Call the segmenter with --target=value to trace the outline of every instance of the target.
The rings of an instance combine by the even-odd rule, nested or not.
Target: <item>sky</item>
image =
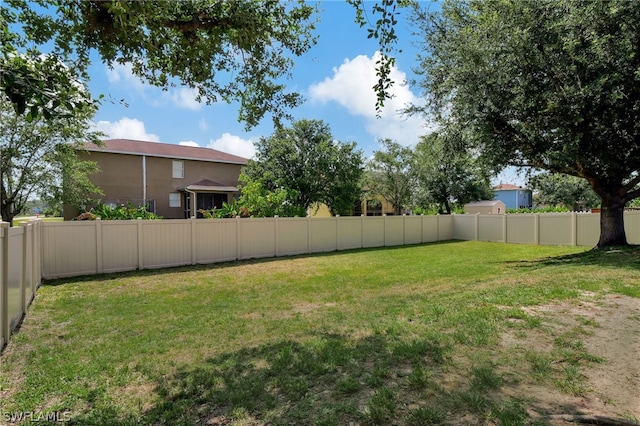
[[[391,92],[394,97],[387,102],[380,116],[376,118],[374,85],[376,81],[375,66],[378,45],[376,40],[367,38],[367,30],[356,25],[354,8],[343,0],[321,1],[315,33],[318,37],[317,44],[302,56],[296,57],[291,79],[287,81],[288,90],[296,91],[305,97],[304,104],[290,111],[294,119],[319,119],[329,125],[335,140],[343,142],[355,142],[367,159],[380,148],[379,139],[390,138],[405,146],[415,146],[421,136],[435,128],[423,117],[403,115],[400,110],[409,104],[419,104],[421,99],[419,90],[408,85],[407,81],[415,77],[413,70],[417,65],[417,37],[413,35],[408,21],[402,13],[396,28],[399,38],[396,64],[390,75],[395,83]],[[144,83],[131,73],[130,67],[117,65],[111,70],[97,59],[90,67],[89,89],[94,97],[103,94],[105,98],[95,118],[95,127],[106,134],[108,138],[123,138],[212,148],[247,158],[254,156],[254,143],[262,137],[269,137],[274,131],[272,119],[266,116],[258,126],[246,132],[244,124],[237,121],[238,105],[222,103],[208,105],[195,101],[195,90],[178,86],[165,91]],[[499,177],[494,181],[521,184],[514,172]],[[367,2],[367,11],[371,19],[370,9],[374,2]]]

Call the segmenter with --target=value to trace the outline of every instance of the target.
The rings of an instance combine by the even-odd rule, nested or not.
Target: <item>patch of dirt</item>
[[[542,319],[542,327],[519,334],[509,332],[504,335],[502,342],[503,347],[548,352],[554,345],[554,337],[565,335],[570,330],[575,330],[574,337],[582,343],[587,354],[602,358],[602,363],[591,362],[580,367],[586,390],[576,397],[544,384],[521,383],[511,390],[516,394],[527,396],[530,415],[555,425],[568,425],[563,415],[597,416],[640,421],[640,299],[618,295],[607,295],[599,299],[585,293],[585,300],[577,304],[557,304],[527,308],[527,313]]]

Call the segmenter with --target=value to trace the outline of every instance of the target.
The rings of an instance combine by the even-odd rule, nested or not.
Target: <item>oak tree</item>
[[[419,82],[429,102],[428,109],[413,108],[413,111],[435,112],[441,120],[472,130],[475,135],[475,148],[497,166],[530,167],[585,178],[601,199],[600,236],[598,247],[627,244],[623,213],[625,204],[640,196],[640,36],[640,2],[621,0],[550,0],[528,1],[504,0],[448,0],[442,3],[440,11],[433,13],[416,11],[415,17],[424,39],[419,68]]]
[[[244,196],[248,190],[254,191],[260,189],[273,198],[287,197],[280,202],[295,207],[296,216],[304,216],[313,203],[325,203],[333,214],[349,214],[356,201],[360,199],[360,182],[363,169],[362,151],[356,150],[356,143],[335,141],[327,124],[320,120],[300,120],[294,122],[291,127],[278,127],[271,136],[261,138],[255,143],[256,157],[248,162],[239,179],[244,182],[242,190]],[[247,208],[251,211],[253,207],[248,204]]]

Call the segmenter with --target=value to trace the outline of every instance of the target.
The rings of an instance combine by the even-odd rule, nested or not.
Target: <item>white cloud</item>
[[[377,81],[375,71],[379,53],[377,53],[371,58],[365,55],[360,55],[351,60],[346,59],[341,66],[333,69],[333,76],[325,78],[322,82],[314,84],[309,87],[309,96],[312,101],[321,103],[336,102],[348,110],[351,115],[363,117],[366,121],[366,128],[368,132],[377,138],[391,138],[404,145],[413,145],[418,142],[418,137],[431,131],[425,126],[424,118],[416,116],[404,116],[400,111],[410,104],[420,103],[419,99],[411,92],[406,84],[406,74],[393,66],[389,77],[395,82],[390,92],[394,98],[385,101],[385,106],[380,113],[380,118],[377,118],[375,109],[376,97],[373,87]]]
[[[204,118],[202,118],[199,122],[199,126],[200,130],[204,131],[208,130],[209,127],[208,124]]]
[[[112,68],[106,67],[107,80],[113,85],[124,86],[128,88],[132,88],[142,93],[149,85],[145,83],[138,77],[133,74],[132,66],[129,62],[128,64],[114,64]]]
[[[181,141],[177,144],[183,146],[197,147],[201,147],[200,146],[197,142],[193,141]]]
[[[151,133],[147,133],[144,122],[139,120],[126,117],[124,117],[118,121],[113,122],[109,121],[98,121],[95,125],[95,129],[104,133],[110,138],[115,138],[141,140],[146,141],[159,142],[160,138],[155,134]]]
[[[145,82],[133,73],[131,63],[125,64],[114,64],[111,69],[106,67],[107,80],[113,85],[126,88],[134,91],[143,97],[148,104],[155,106],[162,106],[169,103],[176,107],[194,110],[198,110],[204,105],[196,100],[198,93],[197,89],[184,87],[163,91],[159,88],[151,85]]]
[[[238,136],[229,134],[225,132],[220,138],[214,140],[212,139],[207,147],[210,148],[247,158],[252,158],[255,154],[255,148],[252,140],[243,139]]]
[[[170,90],[169,93],[165,93],[165,98],[169,99],[175,106],[182,108],[193,110],[200,110],[203,104],[196,99],[198,95],[198,90],[191,88],[181,88],[174,90]]]

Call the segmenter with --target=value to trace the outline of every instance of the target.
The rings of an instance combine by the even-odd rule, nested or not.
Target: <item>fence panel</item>
[[[480,241],[505,242],[504,231],[504,225],[505,215],[479,215],[478,220],[478,238]]]
[[[139,256],[137,221],[95,221],[97,235],[100,240],[100,256],[102,264],[102,272],[117,272],[137,269],[139,265],[138,254]]]
[[[191,253],[192,249],[191,242],[191,224],[189,219],[182,220],[173,220],[169,221],[157,220],[144,221],[140,220],[136,221],[142,228],[142,239],[141,243],[142,253],[142,268],[156,268],[176,266],[190,264],[192,261]]]
[[[539,244],[544,245],[572,245],[574,231],[573,214],[564,214],[554,213],[556,214],[540,215],[539,218]]]
[[[24,233],[25,231],[23,227],[14,227],[9,229],[8,272],[8,317],[11,331],[15,328],[22,317],[23,313],[24,281],[23,273],[24,259]]]
[[[405,233],[404,228],[405,223],[404,220],[404,216],[385,216],[385,246],[395,246],[404,244],[404,237]]]
[[[362,247],[363,240],[362,236],[363,230],[363,217],[339,217],[337,220],[338,250],[344,250],[360,248]]]
[[[513,215],[506,215],[507,225],[507,243],[530,244],[536,244],[538,236],[538,216],[534,214],[515,214]]]
[[[576,225],[576,244],[579,246],[588,246],[593,247],[597,245],[600,235],[600,229],[599,222],[600,216],[599,214],[585,213],[580,213],[576,215],[577,224]],[[627,218],[625,217],[625,223]]]
[[[437,215],[437,221],[438,237],[435,241],[441,241],[450,240],[454,238],[454,221],[453,215]]]
[[[280,256],[303,254],[307,253],[309,249],[309,220],[306,218],[278,218],[277,223],[277,235],[278,247],[277,255]]]
[[[95,224],[94,220],[85,222],[50,222],[43,224],[42,235],[43,276],[47,278],[54,278],[68,276],[74,276],[97,273],[97,250]]]
[[[235,219],[239,223],[238,237],[239,251],[238,258],[243,259],[267,257],[275,256],[276,250],[275,218],[246,218],[244,219]]]
[[[374,247],[381,247],[385,245],[385,217],[378,216],[376,217],[366,217],[366,218],[363,224],[363,230],[364,234],[363,239],[363,247],[367,248]]]
[[[310,251],[311,253],[335,251],[338,247],[337,226],[337,222],[335,217],[331,217],[327,218],[310,218]]]
[[[9,224],[6,222],[0,222],[0,351],[8,342],[10,331],[8,317],[8,291],[7,287],[8,279],[8,264],[7,253]]]
[[[209,263],[235,260],[237,255],[237,219],[224,219],[202,220],[193,219],[195,223],[196,247],[196,254],[195,259],[196,263]]]
[[[23,246],[24,250],[23,269],[23,275],[24,279],[23,288],[24,295],[23,302],[23,311],[26,311],[34,296],[35,290],[33,271],[34,253],[33,241],[34,225],[30,223],[28,224],[22,225],[24,229],[24,237]]]
[[[451,215],[453,221],[452,228],[452,238],[460,240],[476,240],[476,227],[477,215],[464,215]]]
[[[422,216],[404,216],[405,223],[405,227],[404,240],[405,244],[417,244],[422,242],[422,229],[423,223]]]
[[[441,222],[441,216],[430,216],[421,216],[422,228],[421,242],[435,242],[439,240],[439,236],[444,224],[444,221]]]
[[[640,211],[626,211],[625,214],[625,232],[627,236],[627,240],[629,244],[640,245]]]

